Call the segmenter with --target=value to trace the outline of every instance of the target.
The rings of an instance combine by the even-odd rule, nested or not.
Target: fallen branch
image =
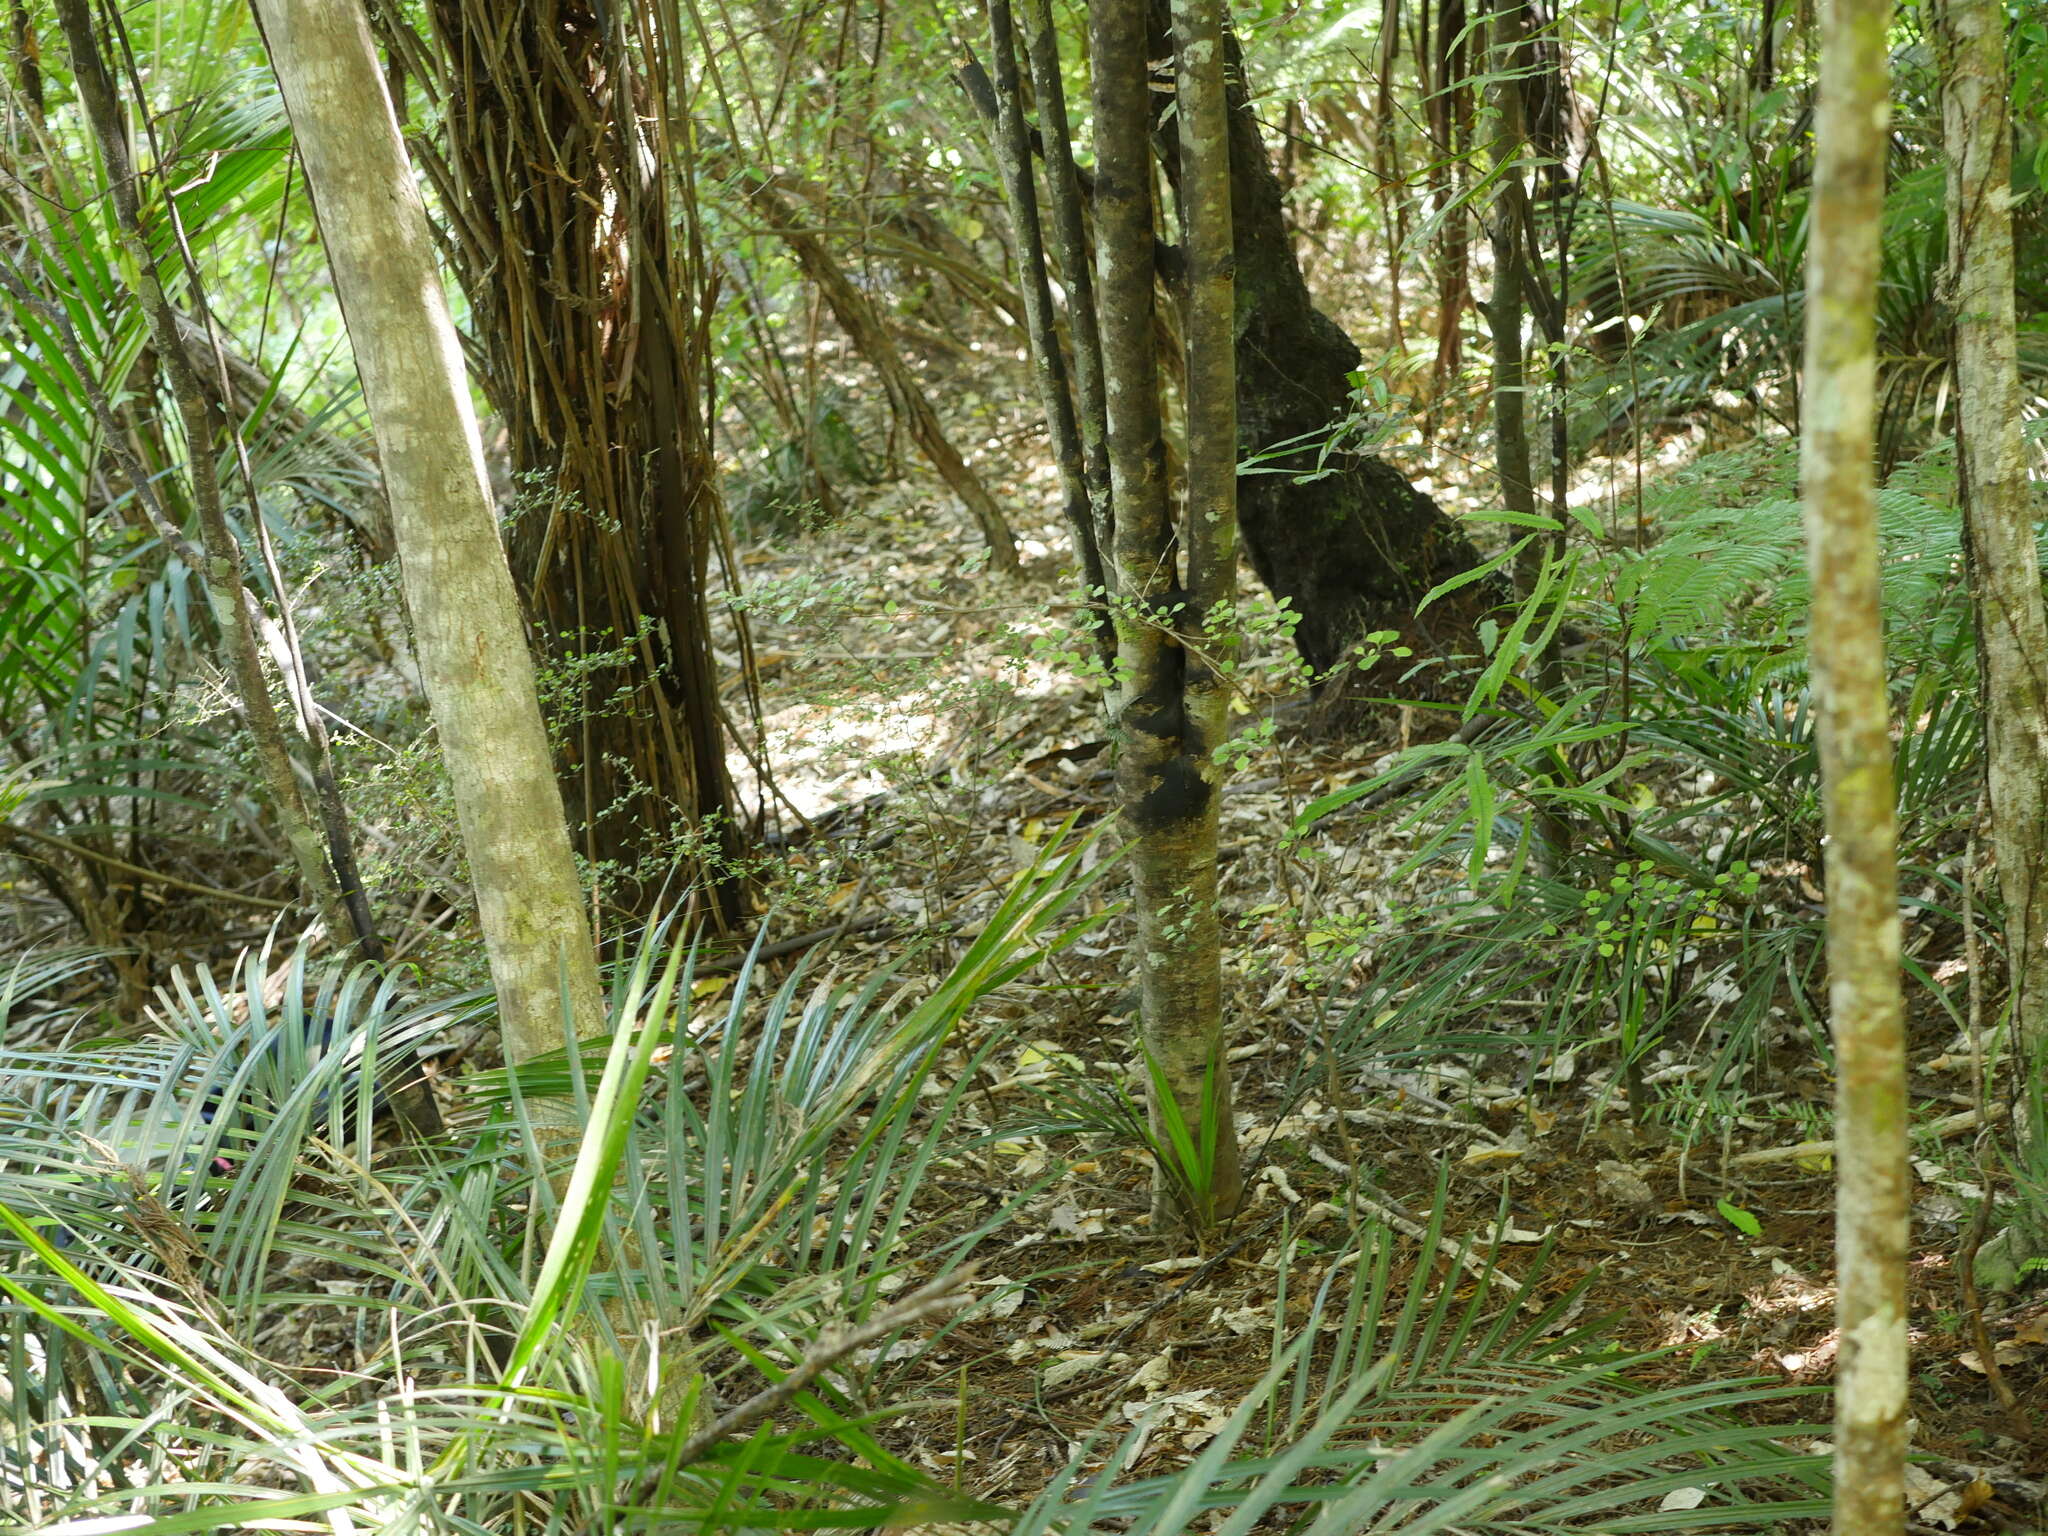
[[[291,902],[213,887],[136,865],[68,840],[25,827],[0,827],[0,843],[30,842],[58,850],[67,855],[95,862],[149,883],[159,884],[212,899],[276,910],[290,910]],[[31,854],[20,853],[21,857],[35,857]]]
[[[1831,1138],[1756,1150],[1735,1155],[1728,1160],[1728,1167],[1751,1166],[1833,1156],[1837,1145]],[[2004,1104],[1996,1103],[1983,1110],[1967,1110],[1934,1121],[1918,1130],[1941,1140],[1947,1140],[1985,1124],[2003,1119],[2008,1111]]]
[[[851,919],[788,937],[762,947],[757,954],[749,951],[702,961],[695,967],[698,976],[738,971],[751,960],[768,961],[847,935],[870,932],[893,925],[893,919],[882,916],[871,916],[866,918]]]

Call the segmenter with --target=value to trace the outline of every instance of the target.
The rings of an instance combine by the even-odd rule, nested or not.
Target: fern
[[[1740,639],[1782,652],[1786,663],[1802,660],[1811,590],[1805,563],[1805,537],[1796,490],[1796,453],[1790,444],[1764,444],[1706,457],[1650,493],[1649,512],[1668,532],[1646,551],[1621,553],[1612,591],[1630,642],[1656,646],[1734,631]],[[1946,441],[1897,470],[1878,494],[1885,618],[1899,655],[1948,655],[1963,617],[1961,520],[1954,506],[1953,445]]]

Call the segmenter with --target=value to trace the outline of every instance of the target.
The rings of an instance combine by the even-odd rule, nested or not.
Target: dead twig
[[[713,1448],[772,1416],[838,1362],[861,1349],[875,1344],[894,1332],[961,1306],[971,1299],[965,1292],[975,1275],[975,1266],[968,1265],[938,1277],[900,1302],[853,1329],[824,1335],[784,1377],[745,1400],[684,1442],[672,1465],[683,1468],[703,1459]],[[636,1495],[642,1502],[652,1497],[670,1471],[647,1475]]]
[[[1833,1140],[1815,1140],[1788,1145],[1754,1150],[1736,1155],[1728,1160],[1728,1167],[1753,1166],[1812,1158],[1831,1157],[1837,1147]],[[2007,1106],[1994,1102],[1981,1110],[1969,1110],[1940,1118],[1918,1129],[1942,1141],[2005,1118]]]

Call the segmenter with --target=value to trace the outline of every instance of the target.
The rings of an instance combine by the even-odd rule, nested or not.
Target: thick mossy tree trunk
[[[1887,0],[1826,0],[1821,12],[1820,98],[1808,268],[1801,471],[1813,589],[1809,646],[1825,809],[1829,1003],[1837,1073],[1836,1132],[1839,1355],[1836,1376],[1834,1529],[1838,1536],[1881,1536],[1906,1529],[1908,1121],[1892,747],[1883,641],[1874,452],[1877,303],[1888,97]]]
[[[446,159],[426,158],[449,210],[452,256],[470,301],[487,390],[505,422],[523,491],[509,547],[533,622],[557,672],[549,691],[566,800],[584,858],[604,868],[611,895],[631,910],[707,881],[725,918],[738,913],[730,859],[738,849],[708,611],[708,569],[720,519],[706,408],[709,278],[692,245],[693,222],[673,174],[688,158],[669,142],[668,61],[642,44],[627,13],[558,0],[434,0],[432,53],[406,38],[421,68],[436,72],[445,102]]]
[[[1243,543],[1257,574],[1275,596],[1286,598],[1301,617],[1293,639],[1300,655],[1320,676],[1344,661],[1367,632],[1394,631],[1420,654],[1446,654],[1464,645],[1477,619],[1503,596],[1498,583],[1474,582],[1418,615],[1415,606],[1434,585],[1479,563],[1480,555],[1453,521],[1388,462],[1372,454],[1341,453],[1323,467],[1334,471],[1303,483],[1287,471],[1314,473],[1324,443],[1352,414],[1361,352],[1339,325],[1313,303],[1292,247],[1280,188],[1247,95],[1239,49],[1231,38],[1227,42],[1230,166],[1237,296],[1237,436],[1241,457],[1266,454],[1283,443],[1303,444],[1238,480],[1238,514]],[[1170,29],[1166,6],[1153,0],[1153,58],[1165,57]],[[1169,123],[1159,143],[1178,196],[1183,170]]]
[[[1978,648],[1984,683],[1990,810],[2010,969],[2012,1033],[2023,1086],[2048,1075],[2048,632],[2022,433],[2023,395],[2018,369],[2012,214],[2011,113],[2004,40],[2005,12],[1998,0],[1944,0],[1936,9],[1948,157],[1949,298],[1954,318],[1958,472],[1976,607]],[[2011,1289],[2027,1261],[2048,1255],[2048,1212],[2030,1211],[2021,1202],[2016,1221],[1978,1254],[1978,1276],[1989,1288]],[[2022,1134],[2048,1134],[2048,1128],[2023,1124]]]

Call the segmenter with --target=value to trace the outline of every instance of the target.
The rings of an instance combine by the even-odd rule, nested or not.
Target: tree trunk
[[[1429,64],[1432,77],[1424,93],[1434,152],[1430,174],[1433,216],[1440,222],[1436,241],[1437,349],[1433,367],[1432,417],[1439,397],[1462,367],[1463,313],[1470,300],[1468,221],[1464,207],[1470,142],[1471,113],[1466,16],[1462,0],[1436,0],[1435,28]]]
[[[508,543],[540,642],[567,679],[557,731],[566,799],[583,856],[601,871],[600,889],[631,912],[706,884],[728,926],[738,917],[735,827],[708,607],[708,563],[721,514],[710,442],[704,309],[712,284],[689,242],[689,209],[679,208],[665,154],[666,88],[620,15],[561,0],[498,6],[486,0],[437,0],[430,8],[441,53],[448,159],[435,168],[461,236],[453,244],[486,367],[485,384],[509,431],[514,467],[529,486]]]
[[[1324,440],[1351,415],[1361,354],[1343,330],[1312,303],[1288,235],[1282,198],[1248,99],[1235,39],[1227,39],[1231,189],[1237,292],[1237,439],[1241,457],[1267,453],[1282,443],[1305,442],[1238,480],[1238,514],[1244,546],[1261,581],[1300,615],[1294,646],[1320,678],[1345,661],[1365,633],[1390,630],[1420,654],[1444,654],[1465,643],[1479,617],[1501,599],[1499,584],[1475,581],[1418,615],[1415,604],[1436,584],[1479,563],[1481,556],[1449,517],[1382,458],[1365,453],[1335,453],[1322,477],[1297,484],[1292,473],[1314,473]],[[1162,144],[1169,177],[1179,196],[1181,176],[1178,151]],[[1155,26],[1164,37],[1161,7],[1154,1]]]
[[[1212,638],[1189,650],[1198,607],[1213,611],[1228,598],[1234,559],[1229,527],[1235,433],[1231,433],[1229,207],[1223,176],[1224,129],[1217,0],[1194,0],[1206,16],[1178,16],[1191,50],[1181,60],[1181,118],[1189,169],[1183,201],[1200,264],[1190,290],[1189,388],[1190,502],[1177,552],[1167,483],[1153,309],[1156,282],[1146,13],[1120,0],[1097,0],[1091,9],[1097,175],[1098,280],[1118,582],[1118,786],[1122,812],[1136,839],[1132,856],[1138,927],[1142,1038],[1152,1075],[1151,1118],[1159,1168],[1154,1187],[1154,1223],[1186,1222],[1199,1230],[1235,1209],[1242,1191],[1221,1034],[1220,928],[1216,906],[1216,843],[1223,695],[1204,659]],[[1177,571],[1177,553],[1190,562],[1185,590]]]
[[[475,889],[509,1060],[521,1061],[562,1046],[566,1027],[582,1038],[603,1032],[606,1014],[511,573],[501,543],[456,333],[443,294],[425,214],[362,10],[327,0],[258,0],[257,11],[294,132],[377,439],[419,663],[447,767]]]
[[[1065,514],[1082,578],[1092,598],[1107,589],[1097,532],[1097,517],[1089,486],[1083,435],[1056,327],[1054,305],[1024,115],[1016,44],[1008,0],[985,0],[997,107],[993,138],[1013,229],[1020,291],[1023,298],[1034,370],[1062,484]],[[1104,667],[1114,666],[1116,644],[1114,628],[1106,607],[1095,612],[1091,626]]]
[[[1905,1059],[1896,881],[1895,798],[1881,617],[1874,452],[1875,323],[1887,118],[1886,0],[1828,0],[1822,15],[1821,101],[1809,261],[1802,478],[1813,589],[1810,646],[1825,807],[1829,998],[1838,1074],[1836,1115],[1838,1322],[1834,1528],[1839,1536],[1875,1536],[1904,1531],[1908,1347],[1905,1280],[1909,1190]]]
[[[1400,0],[1382,0],[1377,53],[1373,133],[1374,168],[1388,271],[1388,319],[1391,344],[1398,352],[1403,346],[1402,258],[1407,238],[1407,198],[1402,194],[1406,174],[1399,168],[1396,132],[1398,117],[1394,106],[1393,79],[1399,52]]]
[[[1073,154],[1056,31],[1048,0],[1023,0],[1026,44],[1039,114],[1050,220],[1068,296],[1069,326],[1086,481],[1094,514],[1097,549],[1109,551],[1114,537],[1101,348],[1080,178]]]
[[[80,99],[102,157],[114,212],[114,233],[130,263],[129,279],[149,330],[153,355],[176,403],[184,436],[192,502],[200,528],[201,548],[191,549],[138,477],[135,487],[174,549],[201,580],[265,788],[304,885],[337,945],[353,934],[369,958],[381,957],[381,947],[363,909],[351,913],[335,869],[355,870],[345,825],[339,847],[325,847],[304,799],[295,765],[262,663],[252,597],[242,580],[243,552],[227,522],[217,475],[216,418],[164,287],[142,221],[138,176],[128,148],[128,128],[103,61],[86,0],[58,0],[57,16],[66,35]]]
[[[1493,287],[1485,309],[1494,351],[1492,390],[1496,440],[1496,466],[1503,509],[1530,517],[1537,513],[1527,415],[1526,369],[1523,339],[1525,317],[1527,193],[1520,165],[1527,140],[1519,83],[1510,72],[1522,41],[1520,0],[1496,0],[1490,26],[1489,94],[1495,109],[1495,135],[1490,154],[1497,185],[1487,223],[1493,260]],[[1540,558],[1539,541],[1528,546]]]
[[[1985,704],[1989,798],[2009,961],[2012,1031],[2023,1086],[2048,1073],[2048,631],[2022,439],[2023,395],[2017,366],[2011,188],[2011,127],[2002,6],[1995,0],[1942,0],[1936,11],[1948,159],[1949,297],[1954,317],[1958,474],[1976,606],[1978,648]],[[1989,1289],[2016,1285],[2025,1260],[2048,1255],[2048,1233],[2026,1222],[2019,1222],[1979,1252],[1978,1274]]]

